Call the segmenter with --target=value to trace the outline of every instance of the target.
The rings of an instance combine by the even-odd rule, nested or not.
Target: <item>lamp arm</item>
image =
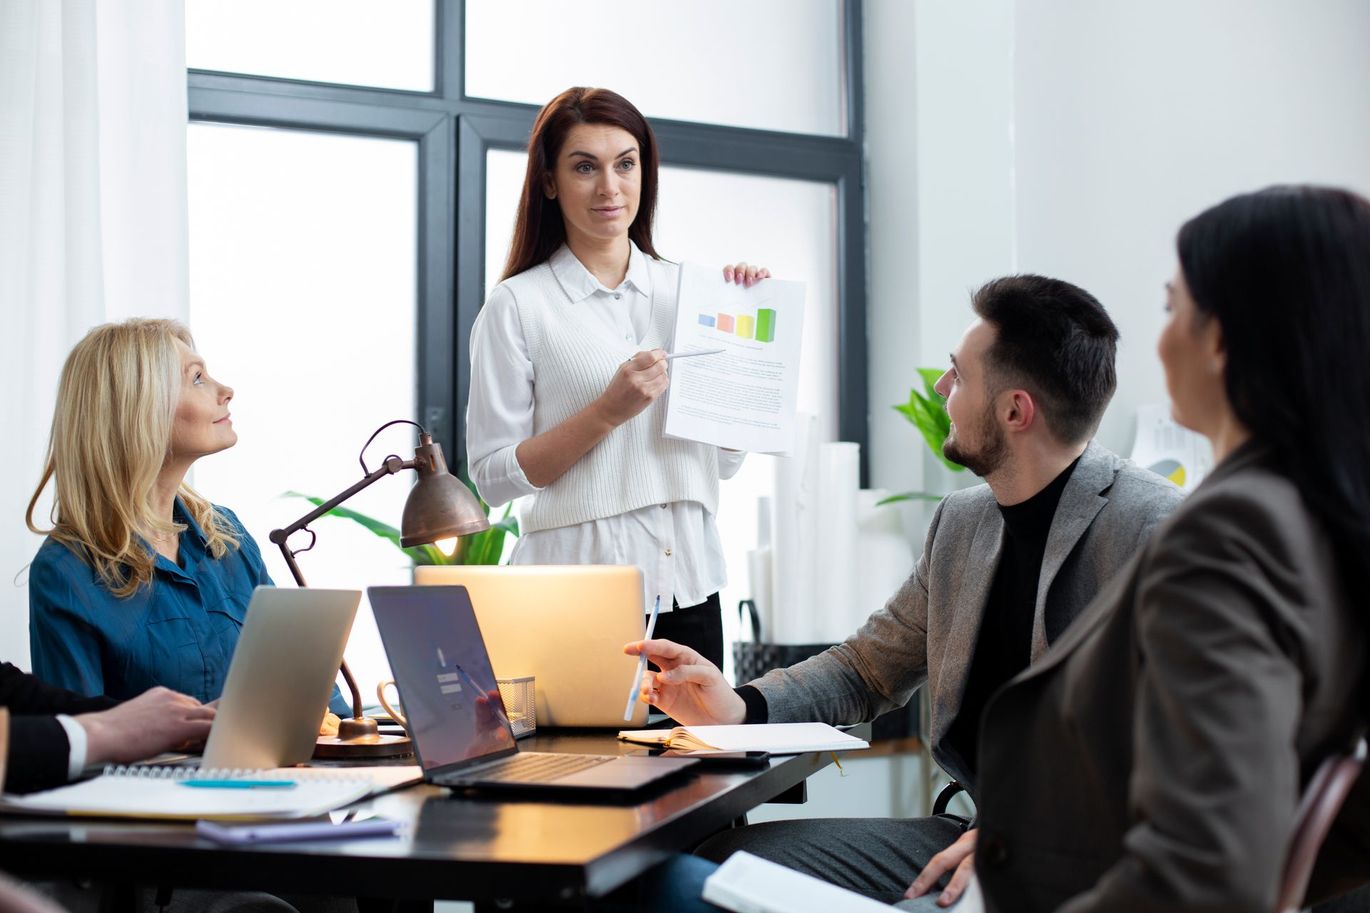
[[[385,476],[392,475],[404,470],[416,468],[416,460],[403,460],[397,456],[389,456],[381,466],[350,487],[317,507],[302,517],[285,527],[273,530],[269,534],[269,541],[278,546],[297,585],[302,588],[308,587],[293,553],[288,544],[288,539],[293,535]],[[354,719],[361,719],[363,714],[361,693],[355,679],[344,658],[340,670],[350,691]]]
[[[272,530],[269,534],[269,540],[286,551],[286,542],[290,537],[316,520],[347,501],[358,493],[386,476],[395,474],[406,469],[414,469],[418,464],[416,460],[403,460],[396,456],[389,456],[382,465],[342,492],[318,506],[294,522],[283,528]],[[301,587],[305,584],[297,576],[297,581]]]

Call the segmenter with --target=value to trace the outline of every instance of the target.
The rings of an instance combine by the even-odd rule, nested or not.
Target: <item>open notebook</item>
[[[681,726],[669,729],[619,731],[618,739],[641,744],[657,745],[680,751],[765,751],[777,756],[817,751],[837,751],[869,748],[868,743],[824,723],[778,723],[761,724]]]
[[[422,779],[418,767],[282,768],[267,770],[201,770],[189,767],[126,767],[107,767],[101,776],[75,784],[32,794],[0,797],[0,812],[136,818],[242,820],[312,817],[380,792]],[[207,780],[237,782],[243,786],[218,788],[189,787],[186,783]],[[287,788],[245,788],[249,781],[291,781],[294,785]]]

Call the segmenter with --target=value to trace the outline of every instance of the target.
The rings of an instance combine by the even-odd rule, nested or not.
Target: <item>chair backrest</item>
[[[1316,858],[1329,830],[1365,763],[1367,750],[1366,738],[1359,737],[1351,753],[1332,755],[1321,764],[1305,791],[1298,808],[1276,907],[1276,913],[1297,913],[1301,909]]]

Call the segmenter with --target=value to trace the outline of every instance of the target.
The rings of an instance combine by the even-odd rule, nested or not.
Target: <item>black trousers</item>
[[[723,664],[723,645],[720,595],[714,592],[704,603],[681,609],[677,603],[673,603],[673,611],[659,614],[654,632],[654,638],[667,639],[692,648],[716,665],[721,671]]]

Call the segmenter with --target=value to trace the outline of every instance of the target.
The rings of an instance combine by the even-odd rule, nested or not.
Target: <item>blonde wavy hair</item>
[[[94,327],[70,352],[61,374],[44,471],[25,514],[29,530],[64,543],[91,565],[114,594],[123,598],[152,583],[155,554],[142,540],[179,534],[186,526],[153,514],[151,495],[159,473],[170,454],[172,430],[184,380],[177,339],[194,349],[190,331],[178,321],[163,319],[133,319]],[[216,560],[240,544],[232,524],[207,500],[183,483],[177,492],[187,510],[205,532],[209,552]],[[33,516],[39,498],[51,479],[56,487],[50,530],[37,527]]]

